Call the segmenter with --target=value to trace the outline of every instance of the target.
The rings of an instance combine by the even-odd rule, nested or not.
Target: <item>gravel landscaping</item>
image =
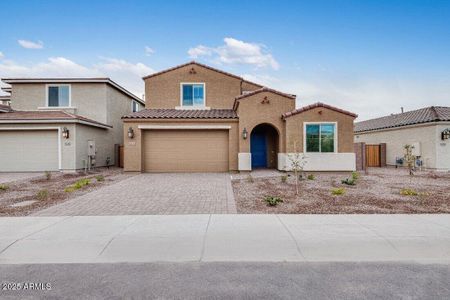
[[[20,179],[12,181],[0,183],[0,216],[24,216],[93,191],[100,188],[130,177],[131,175],[124,174],[120,168],[99,168],[86,173],[82,172],[74,173],[62,173],[56,172],[49,175],[42,173],[41,175],[37,174],[31,178]]]
[[[234,175],[232,182],[238,213],[275,213],[288,214],[293,213],[316,214],[365,213],[365,214],[380,213],[450,213],[450,173],[444,173],[424,171],[418,172],[411,177],[406,169],[384,168],[370,168],[367,174],[361,171],[355,185],[342,184],[342,180],[353,177],[351,173],[305,172],[305,176],[313,174],[314,180],[306,179],[300,180],[300,191],[298,197],[295,193],[295,179],[293,175],[274,171],[252,172],[250,176],[246,174]],[[284,202],[280,202],[275,206],[270,206],[263,200],[267,197],[278,197]],[[331,191],[335,192],[343,187],[343,195],[333,195]],[[282,182],[282,175],[288,175],[285,182]]]

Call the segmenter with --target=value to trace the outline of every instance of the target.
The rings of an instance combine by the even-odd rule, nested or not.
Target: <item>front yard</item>
[[[47,173],[37,174],[37,177],[30,178],[26,178],[0,184],[0,216],[23,216],[82,195],[102,187],[122,180],[129,177],[130,175],[123,174],[122,169],[116,168],[99,168],[87,173],[82,172],[74,173]]]
[[[368,174],[361,171],[355,185],[347,185],[340,182],[345,179],[353,177],[351,173],[327,173],[305,172],[305,175],[315,175],[300,181],[300,189],[298,197],[295,191],[295,179],[292,173],[288,175],[284,183],[281,176],[288,174],[273,171],[259,176],[257,171],[249,175],[239,174],[234,176],[232,182],[238,213],[281,213],[292,214],[296,213],[311,214],[320,214],[361,213],[365,214],[378,213],[450,213],[450,173],[443,173],[422,171],[411,177],[406,169],[384,168],[370,168]],[[266,197],[278,197],[283,201],[274,206],[269,206],[265,200]],[[333,190],[336,193],[344,192],[340,195],[332,195]],[[417,194],[415,195],[401,195],[406,194]]]

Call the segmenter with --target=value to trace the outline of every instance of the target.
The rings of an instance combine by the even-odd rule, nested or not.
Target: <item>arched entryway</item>
[[[257,168],[277,168],[277,158],[279,143],[279,135],[277,130],[272,125],[268,124],[260,124],[253,128],[250,137],[250,147],[251,155],[252,169]]]

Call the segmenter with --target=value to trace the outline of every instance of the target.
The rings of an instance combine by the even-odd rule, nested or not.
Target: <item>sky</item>
[[[450,1],[381,1],[362,0],[357,1],[153,1],[2,1],[0,8],[0,78],[17,77],[109,77],[140,97],[145,89],[141,76],[195,60],[284,92],[296,94],[298,108],[319,101],[357,113],[362,120],[400,112],[400,108],[411,110],[427,106],[450,106]]]

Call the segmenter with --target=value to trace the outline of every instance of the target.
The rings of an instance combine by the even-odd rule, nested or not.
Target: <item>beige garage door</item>
[[[148,130],[144,132],[143,150],[144,164],[144,170],[148,172],[223,172],[228,171],[228,130]]]
[[[38,131],[33,130],[27,131],[0,131],[0,171],[4,172],[8,171],[15,172],[38,171],[54,171],[58,170],[58,135],[56,130]]]

